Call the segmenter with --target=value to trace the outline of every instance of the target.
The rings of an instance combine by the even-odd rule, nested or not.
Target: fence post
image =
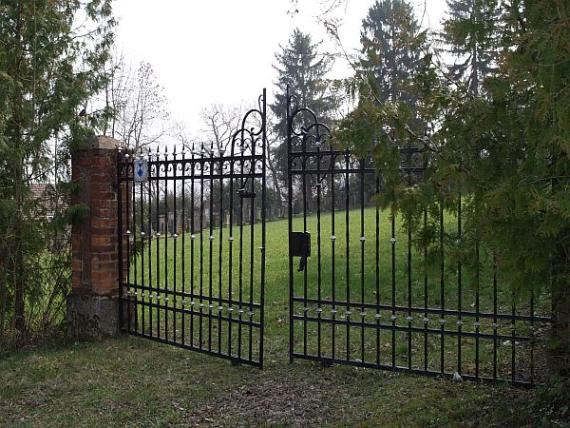
[[[92,137],[83,147],[72,154],[72,180],[78,187],[71,204],[84,206],[86,214],[79,223],[72,226],[72,290],[67,301],[67,312],[68,332],[70,336],[81,338],[95,338],[117,334],[120,328],[119,317],[119,259],[117,229],[118,222],[117,159],[120,142],[107,137]]]

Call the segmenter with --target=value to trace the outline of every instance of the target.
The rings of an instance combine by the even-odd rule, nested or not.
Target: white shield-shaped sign
[[[142,183],[147,181],[148,179],[148,164],[146,159],[135,159],[134,164],[134,181],[138,183]]]

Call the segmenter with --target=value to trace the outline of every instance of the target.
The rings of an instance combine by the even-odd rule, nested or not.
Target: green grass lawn
[[[321,266],[320,275],[318,270],[319,254],[317,243],[317,216],[307,217],[307,229],[312,235],[312,254],[307,263],[308,279],[307,298],[317,298],[319,290],[323,299],[331,299],[333,291],[333,274],[337,299],[346,300],[348,282],[351,302],[376,302],[377,280],[380,303],[390,303],[393,296],[397,306],[408,302],[408,282],[411,283],[412,305],[421,307],[424,303],[424,278],[427,277],[427,306],[437,307],[441,305],[440,260],[430,260],[425,266],[423,252],[416,248],[414,235],[412,239],[411,276],[408,278],[408,237],[400,218],[396,219],[396,242],[394,246],[394,280],[392,265],[391,220],[389,213],[381,211],[379,215],[378,256],[376,252],[375,209],[367,208],[363,212],[365,241],[362,250],[360,214],[359,210],[350,211],[349,227],[350,243],[347,247],[345,212],[336,212],[334,233],[330,213],[323,213],[320,221],[321,241],[320,262]],[[209,230],[194,235],[194,271],[191,270],[191,234],[181,234],[177,239],[161,237],[144,246],[144,258],[140,255],[130,269],[130,282],[169,288],[197,292],[202,278],[204,296],[209,292],[209,262],[212,258],[213,297],[218,296],[218,285],[222,282],[222,296],[229,294],[228,285],[230,276],[233,282],[232,297],[238,296],[239,262],[239,239],[243,235],[243,278],[248,279],[250,271],[250,226],[244,226],[242,230],[234,225],[231,234],[228,227],[213,229],[212,252],[209,247]],[[287,220],[267,222],[266,279],[266,300],[269,306],[274,302],[288,303],[288,245]],[[457,272],[458,254],[448,241],[457,228],[455,216],[448,214],[445,223],[446,236],[444,281],[445,285],[445,308],[457,310],[459,303],[457,290],[458,282]],[[493,288],[491,261],[488,252],[482,246],[478,285],[481,309],[492,312]],[[461,303],[464,309],[474,307],[477,285],[475,272],[467,257],[463,266]],[[259,269],[261,258],[261,228],[258,223],[253,229],[254,299],[259,302]],[[499,273],[498,311],[509,313],[512,308],[511,290],[501,286]],[[294,283],[296,296],[303,296],[303,273],[296,272],[298,263],[296,258]],[[549,310],[548,299],[537,299],[536,310],[543,315]],[[304,231],[302,216],[293,219],[293,231]],[[528,301],[521,299],[517,311],[523,313],[528,312]],[[219,253],[220,237],[222,242],[222,279],[219,278]],[[246,299],[249,295],[249,280],[243,281],[243,293]],[[232,257],[230,257],[228,237],[234,237]],[[331,238],[334,234],[335,268],[333,269],[332,245]],[[203,275],[199,269],[200,253],[203,260]],[[376,259],[378,259],[378,277],[376,273]],[[204,245],[200,251],[200,237]]]
[[[396,244],[392,245],[392,226],[389,212],[378,212],[378,254],[376,248],[376,209],[367,207],[362,214],[358,209],[349,212],[349,241],[346,237],[346,212],[336,212],[334,234],[331,213],[322,213],[320,223],[315,215],[307,217],[307,229],[312,235],[312,253],[307,263],[306,289],[303,272],[297,272],[298,259],[295,259],[294,292],[295,297],[330,300],[334,294],[337,300],[344,301],[406,305],[410,300],[413,306],[441,308],[441,276],[439,260],[426,267],[423,252],[417,249],[412,235],[411,259],[408,259],[408,235],[397,217],[395,224]],[[211,296],[215,307],[217,297],[237,299],[260,301],[261,227],[258,223],[253,230],[253,246],[250,240],[252,231],[249,226],[207,230],[191,239],[190,234],[182,234],[176,239],[164,236],[145,244],[143,252],[131,266],[128,282],[135,283]],[[407,366],[410,338],[412,367],[424,368],[426,347],[428,368],[437,371],[441,368],[441,337],[436,333],[427,337],[420,333],[396,332],[392,348],[392,332],[385,330],[377,337],[375,329],[367,328],[364,333],[358,325],[347,329],[339,327],[334,330],[336,357],[346,358],[346,335],[350,333],[350,361],[357,363],[362,359],[374,363],[379,353],[381,364],[391,365],[393,357],[397,366]],[[283,358],[288,351],[289,289],[287,220],[280,220],[267,223],[267,248],[265,298],[265,348],[269,359]],[[315,356],[321,348],[321,355],[331,357],[333,328],[326,324],[321,330],[319,343],[317,323],[306,324],[301,320],[295,322],[295,352],[303,349],[304,335],[307,331],[307,352]],[[457,255],[449,244],[445,249],[444,302],[446,309],[457,309],[460,303],[458,290]],[[481,311],[493,313],[493,279],[490,256],[482,246],[479,276],[479,299]],[[512,331],[510,320],[498,320],[498,333],[508,338],[496,341],[498,376],[510,379],[510,362],[515,341],[509,340]],[[463,267],[461,301],[463,310],[475,310],[477,291],[476,276],[472,270]],[[493,376],[493,339],[480,340],[479,365],[481,376]],[[462,373],[473,374],[476,366],[475,338],[462,337]],[[444,347],[444,368],[449,374],[457,370],[458,337],[446,336]],[[530,349],[517,345],[517,378],[524,381],[530,370]],[[511,290],[498,283],[497,308],[500,313],[510,314],[512,310]],[[176,326],[170,320],[168,336],[172,338],[176,329],[179,337],[184,327],[188,333],[189,317],[178,316]],[[456,218],[449,213],[445,220],[446,240],[456,231]],[[138,331],[149,332],[151,314],[146,310],[144,324],[139,311]],[[548,313],[548,296],[543,296],[534,303],[538,313]],[[475,332],[475,316],[462,319],[464,332]],[[482,318],[480,332],[492,334],[492,318]],[[440,329],[440,314],[430,314],[428,327]],[[521,299],[516,312],[525,315],[529,313],[529,302]],[[224,349],[226,337],[216,331],[219,327],[228,329],[222,324],[214,326],[212,341],[215,347],[218,337],[223,336]],[[415,314],[412,327],[424,328],[423,314]],[[293,219],[293,231],[304,230],[302,216]],[[455,330],[458,317],[446,316],[447,329]],[[406,311],[398,311],[398,326],[407,326]],[[516,322],[518,334],[528,333],[529,323]],[[380,322],[391,324],[391,310],[383,310]],[[298,301],[293,307],[295,315],[304,314],[304,305]],[[331,305],[322,305],[322,318],[330,318]],[[309,315],[315,317],[318,305],[308,303]],[[360,308],[351,307],[355,321],[360,322]],[[250,288],[250,265],[253,259],[253,289]],[[374,322],[375,313],[368,309],[367,322]],[[361,214],[363,219],[365,242],[361,242]],[[341,320],[347,307],[341,306],[337,315]],[[229,236],[233,238],[231,258],[229,251]],[[240,245],[242,236],[243,245],[240,268]],[[161,335],[166,328],[162,316]],[[319,226],[321,239],[319,255],[318,234]],[[202,346],[209,336],[204,332]],[[159,319],[154,309],[153,320]],[[153,335],[159,335],[155,325]],[[240,290],[240,273],[243,280]],[[254,320],[259,321],[258,311]],[[220,266],[220,242],[222,254]],[[333,245],[335,253],[333,269]]]
[[[168,426],[172,425],[233,426],[286,425],[330,426],[516,426],[528,423],[535,392],[501,386],[478,385],[470,382],[454,383],[450,381],[347,366],[324,367],[310,362],[297,360],[291,365],[288,360],[288,264],[287,221],[268,222],[266,296],[265,369],[261,370],[245,366],[232,366],[225,360],[129,336],[92,343],[63,342],[39,349],[18,352],[0,360],[0,426]],[[190,240],[187,234],[176,239],[160,239],[160,252],[156,252],[156,240],[144,251],[162,266],[160,274],[145,267],[144,281],[190,291]],[[352,298],[358,300],[363,279],[366,301],[376,298],[374,229],[375,209],[366,209],[365,276],[360,277],[360,223],[351,219],[350,282],[355,285]],[[380,238],[381,300],[391,300],[390,233],[389,217],[381,212]],[[322,215],[321,297],[330,297],[332,293],[331,243],[331,215]],[[403,303],[407,300],[406,234],[399,230],[396,247],[396,302]],[[346,294],[344,219],[337,216],[337,228],[335,281],[339,295]],[[318,295],[316,217],[310,217],[308,230],[313,233],[313,254],[309,261],[309,298]],[[423,301],[421,257],[414,253],[412,290],[420,305]],[[432,305],[439,305],[439,277],[430,276],[428,301]],[[229,293],[230,259],[224,253],[222,275],[223,294]],[[213,245],[213,295],[217,295],[218,278],[218,245]],[[140,258],[130,269],[131,282],[142,283]],[[470,307],[474,298],[474,291],[466,280],[464,304]],[[489,304],[489,279],[486,275],[481,301]],[[300,273],[295,278],[297,297],[304,293]],[[454,269],[446,272],[446,285],[456,282]],[[256,225],[254,250],[260,245],[260,229]],[[201,280],[195,270],[193,280],[196,292]],[[259,267],[260,251],[254,251],[254,266]],[[234,251],[233,285],[238,279]],[[301,219],[295,219],[294,230],[302,230]],[[222,231],[225,252],[229,229]],[[454,360],[455,348],[450,345],[449,359]],[[219,244],[219,231],[215,230],[213,243]],[[173,267],[175,254],[177,258],[176,283]],[[206,246],[203,256],[207,262],[210,256]],[[248,285],[244,283],[243,295],[249,294]],[[398,355],[406,354],[399,342]],[[168,264],[164,250],[166,241],[168,248]],[[239,289],[233,288],[233,297],[239,296]],[[239,242],[238,231],[234,231],[235,243]],[[181,261],[184,242],[184,271]],[[201,278],[208,284],[206,270]],[[354,210],[350,218],[359,219]],[[450,285],[449,296],[456,290]]]
[[[125,337],[96,343],[63,343],[52,347],[13,354],[0,362],[0,426],[168,426],[172,425],[233,426],[291,425],[330,426],[516,426],[524,422],[521,412],[533,397],[530,391],[463,383],[349,367],[324,368],[307,362],[286,363],[284,355],[273,353],[264,371],[244,366],[236,367],[219,359],[136,338]]]

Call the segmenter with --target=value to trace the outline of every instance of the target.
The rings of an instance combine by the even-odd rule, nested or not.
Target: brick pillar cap
[[[85,149],[107,149],[111,150],[123,148],[124,144],[120,141],[106,136],[96,136],[89,138],[86,142]]]

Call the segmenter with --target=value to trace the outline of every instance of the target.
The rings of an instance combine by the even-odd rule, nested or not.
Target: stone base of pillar
[[[69,336],[80,339],[88,339],[114,336],[120,333],[119,310],[119,297],[84,295],[70,294],[67,299],[67,314],[68,332]]]

